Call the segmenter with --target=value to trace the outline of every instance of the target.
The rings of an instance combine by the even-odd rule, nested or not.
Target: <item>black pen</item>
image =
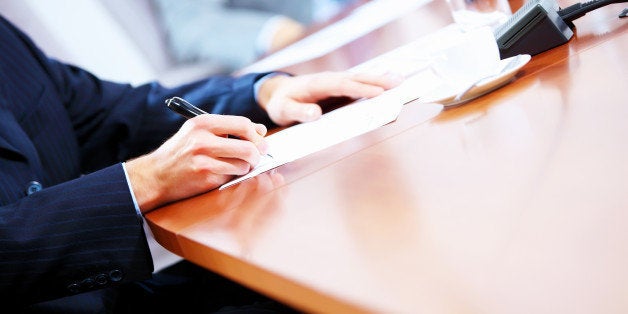
[[[179,97],[174,97],[166,100],[165,102],[168,108],[188,119],[190,119],[199,115],[208,113],[195,106],[183,99]]]
[[[190,119],[199,115],[208,113],[195,106],[183,99],[179,97],[174,97],[166,100],[165,102],[168,108],[179,114],[184,117]],[[265,154],[270,157],[273,158],[270,154]],[[227,136],[233,138],[238,138],[231,136]]]

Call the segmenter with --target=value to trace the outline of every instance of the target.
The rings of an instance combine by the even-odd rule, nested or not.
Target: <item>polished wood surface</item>
[[[145,216],[157,240],[170,250],[194,262],[308,312],[463,313],[628,313],[628,140],[628,102],[625,95],[628,83],[628,23],[616,17],[623,7],[611,4],[576,21],[576,36],[567,44],[533,57],[511,84],[464,105],[447,109],[431,121],[422,124],[414,117],[421,105],[415,102],[406,104],[398,120],[379,129],[288,164],[229,189],[211,192],[157,210]],[[346,69],[450,22],[442,2],[437,1],[321,58],[288,69],[296,73]]]

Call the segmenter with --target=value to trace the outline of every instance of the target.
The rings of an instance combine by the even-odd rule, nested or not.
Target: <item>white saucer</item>
[[[430,102],[439,103],[445,106],[451,106],[461,104],[479,97],[499,88],[509,82],[517,73],[522,67],[530,61],[531,55],[523,54],[507,58],[499,61],[499,68],[504,70],[497,74],[477,81],[475,85],[464,94],[460,99],[456,100],[456,97],[471,85],[463,86],[450,84],[446,83],[435,89],[427,95],[418,100],[422,102]],[[512,61],[515,63],[508,64]]]

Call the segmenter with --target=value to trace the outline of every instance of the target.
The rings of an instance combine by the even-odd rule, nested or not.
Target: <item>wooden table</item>
[[[628,22],[617,18],[623,5],[610,5],[576,20],[576,36],[567,44],[533,57],[513,83],[465,105],[447,109],[428,123],[418,123],[415,114],[421,104],[408,103],[397,121],[379,129],[291,163],[232,188],[214,191],[156,210],[146,216],[157,240],[174,253],[307,312],[462,313],[628,313],[628,86]],[[295,73],[346,69],[449,23],[445,5],[437,1],[361,38],[324,57],[289,69]]]

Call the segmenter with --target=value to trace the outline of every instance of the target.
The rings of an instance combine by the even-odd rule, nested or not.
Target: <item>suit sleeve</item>
[[[165,100],[174,96],[179,96],[200,107],[209,113],[245,116],[258,123],[262,123],[270,127],[275,126],[266,113],[255,101],[253,87],[255,82],[267,73],[248,74],[241,77],[219,75],[173,88],[167,88],[154,81],[137,87],[129,85],[100,80],[88,72],[76,67],[49,60],[49,67],[60,95],[68,107],[82,150],[84,170],[90,171],[146,153],[156,148],[167,138],[176,132],[184,120],[165,106]]]
[[[152,271],[152,264],[140,218],[135,212],[122,167],[118,164],[98,171],[74,180],[46,188],[11,204],[0,207],[3,222],[0,226],[0,240],[2,244],[0,254],[2,299],[17,304],[26,304],[65,296],[137,280],[149,278]]]

